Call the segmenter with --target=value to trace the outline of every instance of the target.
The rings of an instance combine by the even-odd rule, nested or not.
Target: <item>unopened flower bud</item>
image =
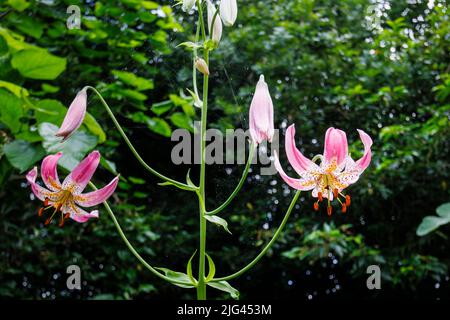
[[[237,10],[238,12],[237,5],[237,1],[235,0],[221,0],[220,5],[220,15],[225,26],[231,26],[235,23],[237,16]]]
[[[212,40],[217,44],[219,43],[222,35],[222,24],[221,19],[219,15],[216,15],[215,20],[214,17],[217,10],[214,4],[209,0],[207,0],[207,11],[208,29],[212,34],[210,35]],[[213,21],[214,19],[214,26],[211,28]]]
[[[185,12],[190,12],[194,6],[196,1],[197,0],[183,0],[182,3],[182,10]]]
[[[209,75],[209,69],[207,64],[204,59],[200,58],[196,58],[195,63],[195,67],[196,67],[198,71],[205,75]]]

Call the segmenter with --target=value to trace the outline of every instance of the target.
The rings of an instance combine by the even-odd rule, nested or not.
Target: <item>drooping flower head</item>
[[[252,100],[250,107],[249,119],[250,123],[250,132],[252,139],[255,143],[259,144],[265,140],[271,142],[274,134],[274,116],[273,103],[268,88],[268,86],[264,79],[264,75],[261,75],[256,87],[255,93]]]
[[[62,226],[68,217],[80,223],[85,222],[91,218],[98,218],[98,211],[87,212],[79,207],[93,207],[103,202],[111,196],[117,187],[119,176],[115,177],[108,185],[98,190],[87,193],[82,193],[96,170],[100,160],[100,153],[97,151],[93,151],[73,169],[73,171],[64,179],[63,183],[60,182],[57,170],[57,164],[62,155],[61,151],[54,155],[47,156],[43,161],[41,167],[41,176],[44,183],[47,188],[43,187],[36,183],[37,175],[37,168],[35,167],[28,173],[26,177],[31,186],[32,191],[37,198],[44,202],[44,206],[39,210],[39,216],[43,215],[44,211],[54,207],[53,212],[46,221],[46,225],[50,223],[57,211],[61,213],[61,220],[59,225]]]
[[[315,157],[321,160],[320,166],[307,158],[296,148],[295,139],[295,126],[291,125],[286,132],[285,147],[288,160],[291,165],[300,177],[300,179],[291,178],[285,174],[275,151],[275,167],[285,182],[290,186],[298,190],[308,191],[312,189],[312,196],[319,199],[314,204],[314,208],[317,212],[319,208],[319,203],[323,201],[323,198],[327,198],[328,202],[327,209],[328,215],[332,215],[331,201],[336,200],[342,205],[342,212],[346,212],[351,203],[350,196],[343,193],[343,190],[358,180],[360,176],[369,165],[371,160],[371,153],[372,139],[364,131],[357,129],[364,146],[364,153],[362,157],[355,162],[348,153],[348,147],[346,135],[344,131],[334,128],[330,128],[326,131],[324,153]]]
[[[55,136],[63,137],[63,141],[70,137],[82,124],[86,114],[87,102],[87,88],[84,88],[79,92],[69,107],[65,117],[61,126]]]

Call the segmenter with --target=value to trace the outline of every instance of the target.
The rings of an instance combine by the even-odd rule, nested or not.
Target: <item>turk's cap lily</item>
[[[55,135],[61,137],[63,137],[63,141],[70,137],[82,124],[86,114],[87,104],[87,88],[83,88],[76,96],[71,104],[61,125],[61,126]]]
[[[224,25],[228,27],[233,25],[235,22],[237,18],[237,14],[238,10],[237,5],[237,1],[235,0],[221,0],[220,5],[220,15],[222,19]]]
[[[91,218],[98,218],[98,210],[88,212],[80,207],[90,208],[97,205],[107,200],[114,192],[117,186],[119,180],[119,176],[115,177],[109,184],[102,188],[88,193],[82,193],[91,179],[98,166],[100,159],[100,153],[97,151],[93,151],[75,167],[61,184],[58,176],[57,167],[58,160],[62,157],[62,152],[48,156],[42,161],[41,168],[41,176],[44,183],[45,187],[39,185],[36,181],[38,173],[36,166],[27,174],[26,179],[30,183],[32,191],[37,198],[44,202],[44,206],[39,210],[39,217],[43,214],[44,210],[54,208],[53,214],[47,219],[46,224],[50,223],[53,217],[57,212],[61,212],[61,218],[60,227],[68,217],[80,223],[86,222]]]
[[[346,135],[343,131],[333,128],[329,128],[326,133],[325,141],[324,154],[314,157],[322,160],[320,166],[303,155],[297,148],[295,142],[295,126],[291,125],[286,132],[285,148],[287,157],[290,164],[300,177],[299,179],[288,176],[284,171],[275,152],[274,160],[275,168],[286,183],[293,188],[299,190],[308,191],[312,190],[312,196],[319,199],[314,205],[314,209],[318,210],[319,204],[324,198],[328,199],[327,212],[331,215],[331,208],[330,201],[336,199],[342,206],[342,211],[346,212],[347,208],[350,204],[350,196],[342,193],[343,190],[358,180],[360,176],[369,165],[371,161],[371,152],[372,140],[368,134],[361,130],[357,130],[364,146],[364,154],[359,160],[354,161],[348,153],[348,148]],[[340,197],[345,200],[341,201]]]
[[[250,128],[250,132],[252,139],[255,143],[259,144],[265,140],[271,142],[274,134],[274,116],[273,103],[269,91],[267,83],[266,83],[263,75],[261,75],[256,87],[255,93],[251,102],[249,116]]]
[[[217,44],[220,42],[222,35],[222,28],[223,30],[221,19],[219,14],[214,18],[215,15],[217,10],[215,5],[209,0],[207,0],[207,11],[208,31],[213,33],[210,35],[212,40]],[[212,28],[213,21],[214,19],[214,24]]]

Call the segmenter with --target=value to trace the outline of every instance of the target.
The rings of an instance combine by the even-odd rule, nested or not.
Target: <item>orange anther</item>
[[[38,214],[38,215],[40,218],[43,214],[45,208],[40,208]]]
[[[345,199],[346,197],[346,202],[345,203],[347,207],[350,206],[351,203],[351,199],[349,195],[346,195]]]
[[[319,206],[318,202],[315,202],[313,208],[314,206],[314,210],[317,211],[319,210]]]
[[[50,224],[51,220],[51,217],[49,218],[45,221],[45,224],[46,226]]]
[[[49,205],[49,200],[50,199],[46,198],[45,197],[44,204],[45,207]]]
[[[343,204],[342,207],[342,213],[346,213],[347,209],[347,208],[346,204]]]
[[[318,198],[321,203],[323,200],[322,192],[318,192]]]
[[[338,191],[339,190],[335,189],[333,191],[334,198],[338,198]]]
[[[70,213],[66,213],[64,216],[64,219],[68,219],[70,217]]]
[[[333,215],[332,214],[332,207],[329,205],[327,208],[328,217],[329,216]]]

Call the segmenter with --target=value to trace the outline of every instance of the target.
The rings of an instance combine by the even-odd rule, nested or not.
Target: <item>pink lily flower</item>
[[[277,155],[275,151],[275,167],[285,182],[290,186],[298,190],[308,191],[312,189],[312,196],[319,199],[314,204],[314,208],[317,212],[319,208],[319,202],[322,202],[324,197],[328,199],[327,211],[330,216],[332,213],[331,201],[335,199],[341,204],[343,213],[345,213],[351,202],[350,196],[342,193],[343,190],[358,180],[360,176],[369,165],[371,161],[371,148],[373,141],[364,131],[357,129],[364,146],[364,154],[359,160],[354,161],[348,153],[348,147],[346,135],[344,131],[333,128],[329,128],[326,133],[325,140],[324,154],[316,156],[313,160],[308,159],[296,148],[295,139],[295,126],[291,125],[286,132],[285,147],[288,160],[291,165],[301,178],[297,179],[287,176],[282,168]],[[320,166],[314,162],[315,158],[321,160]],[[339,198],[342,197],[343,201]]]
[[[81,125],[84,119],[86,114],[87,102],[87,89],[83,88],[77,95],[69,107],[65,117],[61,126],[57,133],[55,135],[63,138],[62,142],[69,138]]]
[[[274,113],[272,100],[266,83],[263,75],[261,75],[256,87],[255,93],[251,103],[249,116],[250,122],[250,132],[252,139],[255,143],[259,144],[265,140],[271,142],[274,134]]]
[[[81,161],[65,179],[62,184],[59,179],[57,169],[57,164],[62,155],[61,151],[54,155],[50,155],[44,158],[41,167],[41,177],[47,189],[36,183],[37,173],[37,168],[35,167],[27,174],[26,178],[30,184],[32,191],[37,198],[44,202],[44,206],[38,212],[41,217],[44,211],[52,207],[54,208],[53,214],[46,220],[45,224],[48,225],[57,212],[61,212],[61,220],[59,226],[63,226],[65,220],[70,218],[80,223],[84,223],[91,218],[98,218],[98,211],[87,212],[78,206],[92,207],[106,201],[114,192],[118,184],[119,176],[115,177],[108,185],[98,190],[82,194],[83,191],[91,179],[100,161],[100,152],[94,151]]]

